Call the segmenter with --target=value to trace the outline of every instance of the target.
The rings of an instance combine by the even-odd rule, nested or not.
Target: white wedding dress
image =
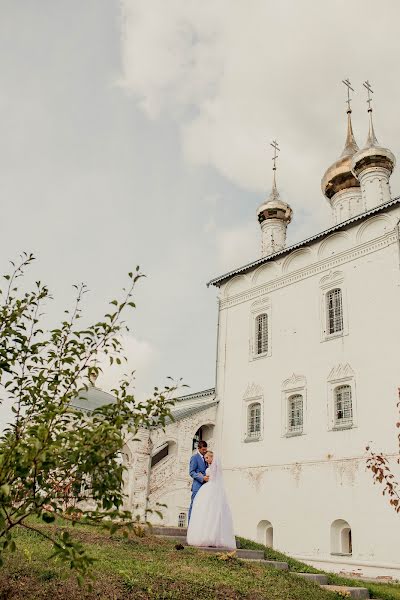
[[[209,481],[203,484],[196,496],[194,500],[191,516],[187,532],[187,541],[189,546],[210,546],[231,549],[236,549],[236,544],[231,513],[224,489],[222,473],[222,469],[219,461],[216,457],[212,462],[211,466],[207,468],[206,473],[209,477]]]

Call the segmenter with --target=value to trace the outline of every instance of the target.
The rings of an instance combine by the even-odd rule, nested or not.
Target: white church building
[[[280,195],[274,178],[271,196],[256,210],[262,237],[262,257],[210,281],[219,291],[216,383],[215,388],[180,398],[174,409],[174,421],[163,431],[142,432],[140,442],[127,446],[124,458],[128,466],[126,488],[128,505],[154,509],[157,503],[165,503],[164,524],[185,526],[190,497],[188,461],[198,439],[206,439],[222,458],[226,485],[237,534],[258,541],[329,570],[349,569],[400,577],[400,517],[389,505],[366,468],[367,445],[394,457],[398,454],[396,425],[400,366],[400,198],[392,198],[389,179],[396,163],[392,152],[377,142],[369,109],[369,131],[366,144],[359,150],[353,134],[349,108],[345,146],[341,155],[327,170],[322,179],[322,191],[331,206],[333,223],[328,229],[292,246],[286,247],[286,230],[292,218],[292,209]]]

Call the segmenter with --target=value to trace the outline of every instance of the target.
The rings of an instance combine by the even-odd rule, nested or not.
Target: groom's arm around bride
[[[190,521],[191,512],[194,499],[201,486],[208,481],[208,477],[205,475],[207,466],[208,466],[204,458],[204,456],[207,451],[207,443],[204,441],[200,441],[198,447],[198,451],[192,456],[190,460],[189,473],[192,480],[192,485],[191,489],[192,493],[190,506],[189,510],[188,519]]]

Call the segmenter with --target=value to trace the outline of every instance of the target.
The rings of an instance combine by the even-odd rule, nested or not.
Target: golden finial
[[[342,80],[342,83],[346,86],[347,90],[347,98],[346,102],[348,106],[347,113],[348,117],[347,122],[347,133],[345,145],[341,157],[352,155],[359,150],[358,146],[355,140],[353,131],[352,127],[351,116],[352,111],[351,104],[350,89],[353,93],[354,91],[348,78],[346,80]]]
[[[369,118],[369,131],[367,140],[366,147],[376,146],[378,143],[374,130],[372,116],[372,112],[373,110],[371,104],[373,91],[371,86],[368,80],[363,83],[363,85],[367,91],[367,99]]]

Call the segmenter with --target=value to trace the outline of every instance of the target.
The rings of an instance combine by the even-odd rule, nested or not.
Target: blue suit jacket
[[[190,476],[193,480],[192,486],[191,488],[192,492],[197,492],[203,484],[203,478],[205,474],[206,468],[209,466],[198,452],[191,457],[190,461],[189,472]]]

